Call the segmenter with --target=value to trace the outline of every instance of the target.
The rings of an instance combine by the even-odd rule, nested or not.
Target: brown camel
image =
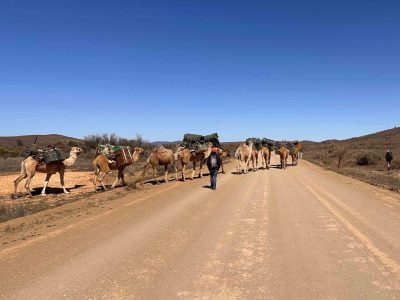
[[[258,150],[253,148],[252,151],[251,155],[252,169],[254,172],[257,171],[258,171],[258,163],[259,155],[261,154],[261,150]]]
[[[73,165],[76,161],[77,157],[83,150],[77,147],[72,147],[71,149],[69,158],[62,161],[49,163],[41,164],[30,156],[21,163],[21,174],[14,182],[14,193],[16,196],[18,185],[25,177],[26,179],[25,187],[28,194],[32,196],[30,188],[30,184],[32,179],[36,172],[43,173],[47,173],[43,189],[42,190],[41,195],[44,196],[46,195],[46,189],[51,176],[54,174],[59,173],[60,175],[60,180],[64,193],[70,193],[65,189],[64,182],[64,177],[65,169]]]
[[[158,185],[159,183],[156,174],[156,170],[158,166],[165,166],[165,182],[168,182],[168,165],[172,165],[175,170],[175,181],[178,178],[176,164],[177,160],[177,156],[173,152],[172,150],[164,148],[163,146],[157,146],[150,154],[149,159],[148,157],[147,162],[144,167],[141,179],[141,185],[143,185],[143,180],[146,173],[151,166],[153,170],[153,176]]]
[[[218,148],[218,152],[221,158],[221,162],[222,174],[225,174],[223,162],[223,158],[230,158],[230,153],[229,149],[224,149]]]
[[[205,159],[207,159],[211,152],[212,143],[208,143],[208,147],[206,151],[194,152],[193,152],[189,149],[182,147],[178,147],[177,152],[176,150],[175,156],[179,159],[180,159],[182,167],[182,181],[186,181],[185,175],[185,171],[188,164],[191,162],[193,163],[193,168],[191,176],[191,180],[193,180],[197,165],[197,162],[199,162],[199,168],[200,166],[199,174],[199,178],[203,177],[202,170],[203,165],[205,161]]]
[[[302,159],[303,147],[301,143],[299,143],[295,145],[295,149],[297,150],[297,159],[299,160],[301,157]]]
[[[116,185],[121,178],[124,187],[126,184],[124,177],[124,171],[127,165],[122,166],[118,167],[116,161],[110,162],[104,154],[98,151],[97,150],[96,156],[93,162],[94,171],[95,175],[93,180],[94,187],[96,192],[97,188],[97,181],[99,181],[104,191],[107,189],[102,180],[111,170],[118,170],[117,176],[111,188],[115,188]],[[140,158],[140,155],[145,151],[139,147],[134,147],[132,154],[133,162],[137,162]]]
[[[281,168],[282,169],[286,169],[287,165],[287,160],[290,153],[289,149],[287,149],[287,148],[283,146],[278,150],[275,152],[280,156]]]
[[[228,149],[218,149],[218,151],[220,155],[221,158],[229,158],[231,157],[230,152],[230,150]]]
[[[298,149],[295,147],[293,152],[290,152],[290,155],[292,159],[292,166],[297,166],[298,162]]]
[[[270,167],[270,162],[271,152],[270,152],[268,147],[262,147],[261,152],[262,164],[262,168],[267,169],[271,168]]]
[[[236,173],[239,174],[246,173],[248,172],[248,168],[252,153],[253,148],[253,144],[251,141],[248,146],[246,143],[241,144],[238,148],[235,153],[235,157],[237,161],[236,167],[237,171]]]

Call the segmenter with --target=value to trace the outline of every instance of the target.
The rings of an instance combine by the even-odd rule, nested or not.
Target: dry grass
[[[398,151],[400,143],[400,127],[365,136],[341,141],[334,140],[326,141],[320,143],[304,142],[304,159],[329,169],[345,175],[353,177],[371,184],[384,187],[393,191],[400,192],[400,152]],[[392,170],[388,171],[385,160],[385,153],[388,148],[391,148],[395,159],[392,163]]]

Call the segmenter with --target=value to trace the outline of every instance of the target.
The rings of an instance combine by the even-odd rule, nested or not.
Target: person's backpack
[[[210,164],[211,168],[216,168],[218,163],[217,160],[217,159],[216,155],[212,155],[210,159]]]

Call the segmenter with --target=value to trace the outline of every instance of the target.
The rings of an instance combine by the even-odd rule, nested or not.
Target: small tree
[[[135,142],[134,142],[136,147],[142,147],[144,142],[144,140],[142,136],[142,135],[137,133],[136,135]]]
[[[338,147],[338,149],[337,149],[335,154],[338,159],[338,163],[337,167],[339,168],[341,167],[341,163],[347,151],[346,148],[342,147]]]

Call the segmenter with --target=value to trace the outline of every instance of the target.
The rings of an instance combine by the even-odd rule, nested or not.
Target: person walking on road
[[[392,169],[391,168],[391,162],[393,159],[393,155],[391,149],[388,149],[386,153],[385,157],[387,164],[388,170]]]
[[[218,176],[219,169],[222,163],[222,161],[218,153],[218,148],[214,147],[211,149],[211,153],[207,159],[207,166],[210,172],[210,187],[212,190],[216,190],[217,174]]]

